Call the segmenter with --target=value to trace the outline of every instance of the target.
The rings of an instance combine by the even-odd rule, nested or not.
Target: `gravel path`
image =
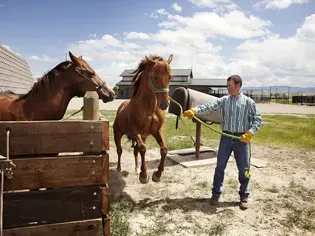
[[[278,114],[315,114],[315,106],[296,105],[280,104],[273,103],[267,104],[259,104],[258,102],[257,106],[261,113]],[[123,99],[117,99],[113,101],[108,103],[104,103],[100,100],[99,106],[101,110],[117,110],[118,106],[124,101],[126,100]],[[73,98],[70,102],[68,106],[68,109],[73,110],[77,110],[81,108],[83,104],[83,98]]]

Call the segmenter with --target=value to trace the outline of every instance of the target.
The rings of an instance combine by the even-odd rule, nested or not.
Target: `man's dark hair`
[[[233,80],[235,84],[235,85],[240,84],[240,87],[242,87],[242,80],[240,76],[238,75],[230,75],[232,76],[228,77],[227,81]]]

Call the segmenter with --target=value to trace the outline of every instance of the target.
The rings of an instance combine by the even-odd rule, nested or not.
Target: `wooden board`
[[[80,186],[103,185],[108,183],[109,157],[107,153],[100,155],[78,156],[42,157],[14,159],[13,161],[16,166],[14,170],[14,175],[12,179],[5,178],[4,187],[4,191],[12,190],[33,189],[46,188],[65,187]]]
[[[109,121],[102,118],[102,151],[109,150],[110,147],[109,142]]]
[[[63,223],[45,225],[26,227],[21,228],[11,229],[4,230],[3,235],[6,236],[68,236],[72,235],[79,236],[109,236],[109,219],[104,219],[104,230],[103,225],[102,219],[91,219],[93,220],[78,221]]]
[[[3,223],[4,229],[27,226],[31,226],[30,224],[39,224],[57,223],[98,218],[102,216],[104,211],[108,213],[108,187],[91,186],[89,187],[63,188],[57,189],[23,192],[5,193],[3,199],[4,199],[3,212]]]
[[[217,160],[215,151],[210,151],[206,152],[201,152],[199,158],[200,159],[196,159],[195,153],[191,154],[173,154],[171,155],[167,154],[167,157],[172,160],[178,163],[187,168],[192,167],[204,166],[213,165],[215,167]],[[228,160],[231,161],[231,160],[232,159]]]
[[[103,150],[109,148],[108,141],[109,143],[109,137],[108,124],[107,126],[108,121],[92,121],[38,121],[0,122],[0,154],[6,156],[6,134],[5,130],[9,128],[11,130],[10,135],[10,156],[15,155],[24,155],[45,154],[67,152],[78,152],[99,153]]]

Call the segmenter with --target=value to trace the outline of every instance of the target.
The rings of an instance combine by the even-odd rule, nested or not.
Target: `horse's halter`
[[[168,94],[169,90],[168,88],[156,88],[153,83],[152,80],[151,76],[152,70],[151,72],[152,68],[149,73],[149,81],[151,88],[153,91],[153,93],[162,93],[167,92]]]
[[[77,67],[74,67],[74,68],[77,73],[78,74],[83,78],[87,80],[97,86],[96,92],[97,91],[103,88],[106,84],[106,83],[104,80],[103,82],[100,86],[98,83],[96,83],[90,79],[88,78],[78,71]]]

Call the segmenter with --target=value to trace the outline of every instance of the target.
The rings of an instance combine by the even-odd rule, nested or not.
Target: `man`
[[[261,124],[261,116],[259,112],[256,108],[255,102],[250,98],[246,96],[241,92],[242,80],[240,76],[236,75],[232,75],[227,80],[227,86],[229,95],[222,97],[214,102],[213,104],[207,104],[199,105],[184,112],[184,116],[190,119],[196,114],[213,110],[220,110],[221,116],[221,128],[224,133],[240,137],[240,140],[233,139],[224,135],[221,136],[217,158],[217,163],[213,181],[212,196],[210,200],[211,204],[217,205],[222,192],[222,188],[224,179],[224,172],[231,153],[233,151],[239,173],[240,191],[239,189],[240,201],[240,206],[243,210],[248,208],[248,201],[249,191],[248,193],[249,176],[245,176],[245,172],[249,170],[248,155],[248,143],[259,128]]]

